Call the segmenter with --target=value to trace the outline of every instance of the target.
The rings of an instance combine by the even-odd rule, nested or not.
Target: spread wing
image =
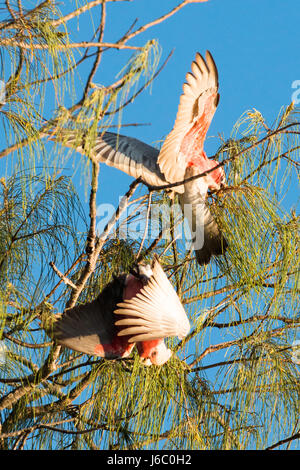
[[[121,276],[106,286],[97,298],[91,302],[77,306],[65,312],[58,317],[55,323],[52,335],[60,344],[76,351],[108,358],[123,357],[129,353],[133,346],[128,343],[127,338],[120,338],[117,336],[118,328],[114,325],[115,317],[113,312],[116,307],[118,302],[122,301],[125,277]]]
[[[71,148],[84,155],[89,154],[92,159],[118,169],[126,173],[134,178],[140,177],[143,181],[151,185],[157,186],[167,184],[167,182],[158,165],[157,160],[159,150],[137,139],[114,133],[106,132],[97,136],[90,147],[86,137],[86,133],[80,130],[75,131],[70,129],[56,129],[50,134],[46,135],[50,140],[59,141],[65,146]]]
[[[165,274],[157,259],[154,262],[153,273],[148,282],[135,297],[131,299],[118,304],[117,308],[114,313],[118,315],[124,315],[126,318],[118,320],[115,324],[123,328],[118,334],[119,336],[128,335],[130,336],[129,342],[149,341],[170,336],[175,336],[182,338],[186,336],[190,329],[190,324],[179,298],[172,285]]]
[[[98,302],[93,302],[89,304],[78,306],[67,312],[59,316],[55,325],[54,336],[59,343],[71,349],[88,354],[95,354],[98,346],[102,345],[112,344],[113,340],[116,335],[116,328],[113,323],[112,314],[110,320],[103,310],[99,312]]]
[[[168,182],[173,183],[183,180],[188,163],[192,161],[193,157],[199,157],[203,151],[203,146],[206,134],[218,104],[219,97],[218,92],[218,76],[217,69],[211,54],[206,51],[206,62],[198,52],[191,67],[192,71],[186,74],[186,83],[184,83],[174,127],[167,137],[158,156],[158,163],[161,171]]]

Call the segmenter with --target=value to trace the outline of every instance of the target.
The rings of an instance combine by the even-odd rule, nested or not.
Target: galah
[[[181,339],[187,335],[190,329],[189,321],[178,296],[163,270],[157,258],[155,258],[152,266],[140,264],[128,274],[122,274],[106,285],[97,298],[91,302],[67,310],[56,319],[52,335],[58,343],[73,350],[109,359],[124,358],[128,357],[136,344],[138,353],[144,365],[161,365],[168,361],[172,354],[171,350],[167,348],[164,342],[164,338],[175,336]]]
[[[168,191],[179,194],[179,202],[185,216],[188,220],[197,260],[200,265],[207,264],[210,260],[212,255],[219,255],[225,252],[227,243],[208,207],[207,198],[208,189],[217,191],[225,182],[225,173],[221,166],[213,170],[219,163],[208,158],[203,148],[206,135],[219,101],[218,86],[218,72],[211,54],[207,51],[205,60],[198,52],[191,66],[191,72],[187,73],[174,126],[172,130],[167,136],[160,151],[153,147],[134,138],[110,132],[101,133],[95,140],[89,155],[94,161],[103,162],[141,180],[149,186],[158,186],[177,183],[208,171],[206,175],[180,185],[170,187]],[[64,145],[75,149],[82,154],[86,153],[85,137],[72,130],[64,129],[55,129],[55,134],[51,134],[50,139],[62,141]]]

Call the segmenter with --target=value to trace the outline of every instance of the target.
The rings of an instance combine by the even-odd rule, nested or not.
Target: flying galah
[[[203,148],[206,135],[219,101],[217,68],[211,55],[207,50],[205,60],[198,52],[191,66],[191,72],[187,73],[174,126],[166,138],[160,151],[145,143],[133,138],[109,132],[103,133],[96,138],[89,155],[94,160],[115,167],[136,178],[140,177],[142,181],[148,185],[155,186],[177,183],[210,170],[206,175],[180,185],[172,187],[168,191],[179,194],[179,201],[185,217],[188,219],[197,260],[200,265],[207,264],[212,256],[224,253],[227,247],[227,243],[209,209],[206,198],[208,190],[218,190],[225,182],[225,175],[222,167],[214,169],[219,163],[208,158]],[[85,137],[72,130],[64,129],[55,129],[55,134],[51,134],[50,139],[59,140],[65,145],[75,149],[82,154],[86,154]]]
[[[76,351],[109,359],[127,358],[136,344],[138,353],[144,365],[161,365],[168,361],[172,354],[171,350],[167,348],[163,338],[175,336],[181,339],[187,335],[190,329],[189,321],[178,296],[163,270],[157,258],[155,258],[152,266],[139,264],[131,273],[120,275],[108,284],[94,301],[70,309],[58,316],[55,322],[52,335],[58,343]]]

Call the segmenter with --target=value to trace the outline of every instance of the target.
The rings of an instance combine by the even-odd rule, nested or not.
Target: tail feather
[[[204,240],[203,247],[200,249],[195,251],[197,262],[201,265],[208,264],[212,256],[224,254],[227,248],[228,244],[225,238],[221,232],[215,220],[211,214],[206,205],[207,217],[205,218],[204,233]]]
[[[206,198],[199,193],[197,194],[192,194],[186,191],[183,195],[180,195],[179,200],[185,216],[188,221],[190,230],[192,234],[192,240],[194,247],[196,258],[199,265],[203,265],[208,264],[212,256],[224,254],[228,245],[227,242],[220,229],[208,206]]]

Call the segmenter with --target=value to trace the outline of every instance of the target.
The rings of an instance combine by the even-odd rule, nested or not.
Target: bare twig
[[[103,51],[99,46],[94,63],[87,80],[86,83],[83,95],[82,102],[86,99],[90,86],[101,61],[102,53]],[[106,18],[106,4],[105,0],[102,0],[101,5],[102,8],[101,13],[101,17],[99,29],[100,30],[99,34],[98,41],[100,44],[103,40],[104,33]]]
[[[88,256],[88,260],[93,256],[94,248],[95,250],[96,230],[96,197],[98,186],[99,167],[99,163],[95,162],[92,162],[92,180],[91,185],[90,200],[89,205],[90,209],[89,213],[90,219],[90,226],[89,231],[87,237],[87,241],[86,252]]]
[[[134,101],[138,95],[144,91],[153,81],[160,73],[166,65],[173,53],[174,51],[173,49],[168,55],[167,57],[161,66],[151,78],[136,92],[124,103],[120,106],[112,111],[107,112],[103,115],[108,116],[113,115],[117,113],[123,109],[128,105]],[[111,86],[107,88],[109,90]],[[112,85],[115,87],[116,84]],[[117,85],[120,86],[120,84]]]
[[[79,43],[77,42],[72,43],[58,44],[54,46],[46,43],[28,43],[24,41],[20,40],[16,40],[16,38],[4,38],[0,40],[0,46],[6,46],[17,47],[22,49],[35,50],[46,50],[50,48],[54,48],[56,50],[77,49],[94,47],[101,48],[123,49],[136,50],[142,50],[142,47],[138,46],[131,46],[124,44],[100,42],[95,42],[83,41]]]
[[[264,450],[272,450],[277,447],[286,443],[288,443],[294,440],[296,440],[300,439],[300,432],[298,432],[292,435],[287,438],[283,439],[268,447]]]
[[[167,13],[156,19],[142,26],[135,31],[131,33],[124,36],[123,41],[128,41],[138,35],[144,32],[148,29],[161,23],[168,19],[179,11],[187,5],[194,2],[192,1],[194,0],[184,0],[184,1]],[[209,0],[196,0],[200,2],[205,2]]]
[[[54,264],[52,261],[49,264],[55,272],[66,285],[68,285],[74,289],[76,289],[76,287],[74,283],[58,270],[58,269]]]
[[[138,252],[136,256],[136,260],[138,260],[140,257],[141,252],[147,235],[148,229],[149,219],[151,207],[151,200],[152,198],[151,193],[149,193],[148,198],[148,203],[146,216],[144,233],[143,236]]]
[[[58,26],[69,21],[78,16],[80,16],[85,12],[95,7],[96,6],[103,5],[104,1],[102,0],[92,0],[94,1],[90,1],[81,7],[78,8],[67,15],[52,21],[51,25],[54,27]],[[115,2],[128,1],[132,1],[130,0],[104,0],[107,2]]]

